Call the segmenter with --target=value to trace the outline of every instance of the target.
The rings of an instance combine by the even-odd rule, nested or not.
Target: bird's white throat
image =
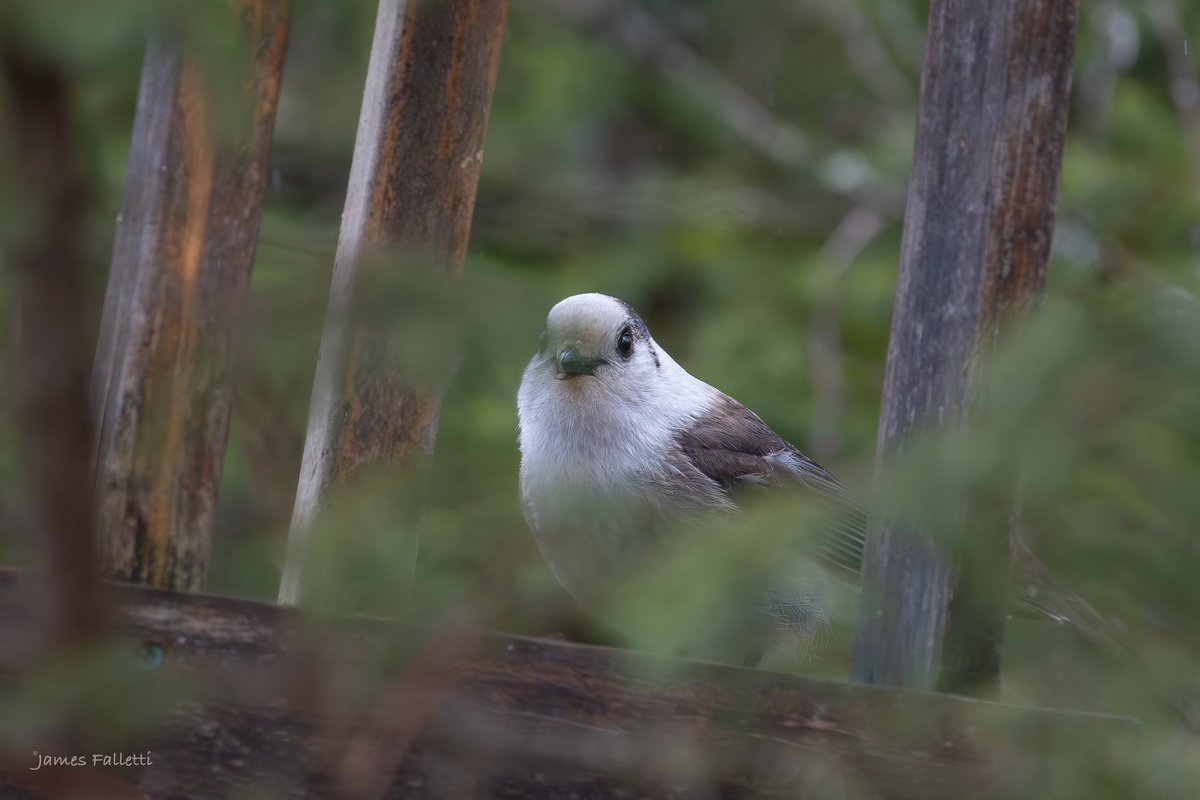
[[[606,487],[614,489],[634,483],[661,464],[662,453],[671,446],[674,433],[703,415],[713,405],[718,392],[689,374],[658,347],[659,363],[653,374],[637,376],[638,380],[621,380],[601,368],[600,374],[557,381],[545,362],[535,357],[526,370],[518,396],[518,408],[523,483]]]

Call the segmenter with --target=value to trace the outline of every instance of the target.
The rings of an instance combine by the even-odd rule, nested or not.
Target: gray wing
[[[750,410],[729,396],[721,394],[712,409],[690,426],[677,433],[677,444],[681,453],[694,468],[718,485],[729,496],[741,487],[756,485],[773,487],[804,486],[831,503],[830,528],[818,543],[817,554],[834,565],[856,572],[860,569],[865,538],[866,516],[836,477],[783,439]]]
[[[730,496],[740,487],[750,485],[776,486],[803,485],[831,501],[830,527],[818,541],[816,553],[825,563],[860,573],[865,544],[866,516],[836,477],[781,438],[756,415],[734,399],[722,394],[711,411],[677,436],[679,449],[694,468],[717,484]],[[1022,576],[1014,590],[1017,609],[1029,616],[1078,621],[1078,603],[1066,593],[1046,587],[1046,581]]]

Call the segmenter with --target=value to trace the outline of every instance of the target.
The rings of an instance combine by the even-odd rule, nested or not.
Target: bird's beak
[[[560,352],[556,359],[559,379],[584,375],[590,376],[594,375],[597,367],[608,362],[604,359],[597,357],[583,357],[573,348],[569,348]]]

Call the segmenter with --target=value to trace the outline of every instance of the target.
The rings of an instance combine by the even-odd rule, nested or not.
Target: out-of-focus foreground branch
[[[72,645],[95,634],[101,619],[91,503],[90,458],[91,437],[87,401],[90,364],[83,293],[81,242],[87,189],[76,155],[68,81],[58,64],[22,44],[21,31],[11,28],[0,35],[0,92],[12,150],[7,154],[20,183],[8,189],[21,199],[19,212],[5,221],[2,252],[15,292],[18,422],[24,459],[27,543],[46,578],[33,603],[43,614],[38,635],[44,640],[30,645]]]

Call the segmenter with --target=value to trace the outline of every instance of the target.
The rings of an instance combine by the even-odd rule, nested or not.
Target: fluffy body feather
[[[842,513],[822,552],[830,562],[855,570],[861,555],[863,518],[835,477],[788,444],[742,404],[685,371],[654,340],[641,318],[624,302],[598,293],[565,298],[550,311],[541,349],[528,364],[518,395],[521,460],[521,498],[527,521],[558,580],[579,600],[589,606],[608,576],[620,575],[666,533],[710,514],[737,510],[736,491],[745,486],[806,487],[833,501]],[[762,593],[760,609],[776,628],[812,632],[826,620],[825,611],[808,596],[775,588]]]

